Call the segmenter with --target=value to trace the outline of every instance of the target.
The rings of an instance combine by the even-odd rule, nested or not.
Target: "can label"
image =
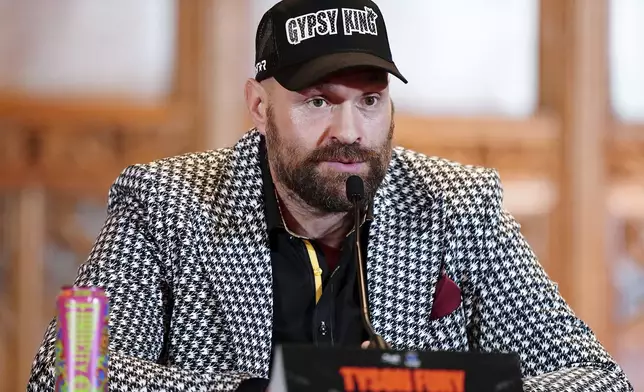
[[[58,320],[57,342],[55,346],[56,358],[56,378],[55,391],[60,392],[102,392],[107,391],[108,351],[108,322],[109,314],[107,297],[102,289],[91,287],[67,287],[62,290],[57,300]]]

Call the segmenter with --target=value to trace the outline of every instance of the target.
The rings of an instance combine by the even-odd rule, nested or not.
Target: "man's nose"
[[[329,136],[335,143],[348,144],[360,143],[362,135],[361,134],[359,124],[358,125],[359,114],[354,112],[356,109],[348,105],[346,106],[343,105],[338,107],[334,114],[334,120],[330,131]]]

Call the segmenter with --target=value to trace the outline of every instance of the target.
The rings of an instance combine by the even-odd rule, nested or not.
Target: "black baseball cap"
[[[258,26],[256,37],[256,73],[255,80],[259,81],[273,77],[285,88],[296,91],[309,87],[330,74],[344,69],[368,67],[385,70],[407,83],[393,61],[384,20],[380,9],[373,1],[365,0],[282,0],[265,13]]]

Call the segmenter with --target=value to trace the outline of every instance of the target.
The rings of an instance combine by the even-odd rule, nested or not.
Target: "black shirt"
[[[344,240],[335,269],[331,269],[321,245],[313,239],[300,237],[289,231],[283,220],[267,160],[265,146],[263,142],[260,147],[260,159],[263,173],[267,226],[270,244],[273,278],[274,309],[273,314],[273,345],[283,343],[326,345],[358,346],[368,338],[362,324],[359,307],[359,299],[356,282],[355,249],[355,233],[351,232]],[[361,229],[362,254],[366,254],[366,243],[372,212],[370,208]]]
[[[314,240],[300,237],[290,232],[283,221],[267,159],[264,137],[260,144],[260,161],[264,185],[263,189],[265,205],[266,221],[270,244],[273,280],[273,347],[277,344],[301,344],[358,346],[364,341],[368,340],[368,335],[362,325],[359,307],[359,299],[355,261],[355,233],[351,232],[344,240],[337,261],[329,263],[320,244]],[[253,392],[266,390],[269,380],[253,378],[241,383],[237,392]],[[366,248],[369,228],[373,213],[371,203],[361,227],[361,238],[362,254],[366,256]],[[329,264],[336,266],[332,270]]]

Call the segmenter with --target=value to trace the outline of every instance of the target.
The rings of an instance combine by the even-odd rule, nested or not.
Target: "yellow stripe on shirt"
[[[322,294],[322,270],[320,267],[316,251],[311,242],[307,240],[303,240],[306,246],[308,253],[314,276],[315,288],[315,300],[317,304]]]

